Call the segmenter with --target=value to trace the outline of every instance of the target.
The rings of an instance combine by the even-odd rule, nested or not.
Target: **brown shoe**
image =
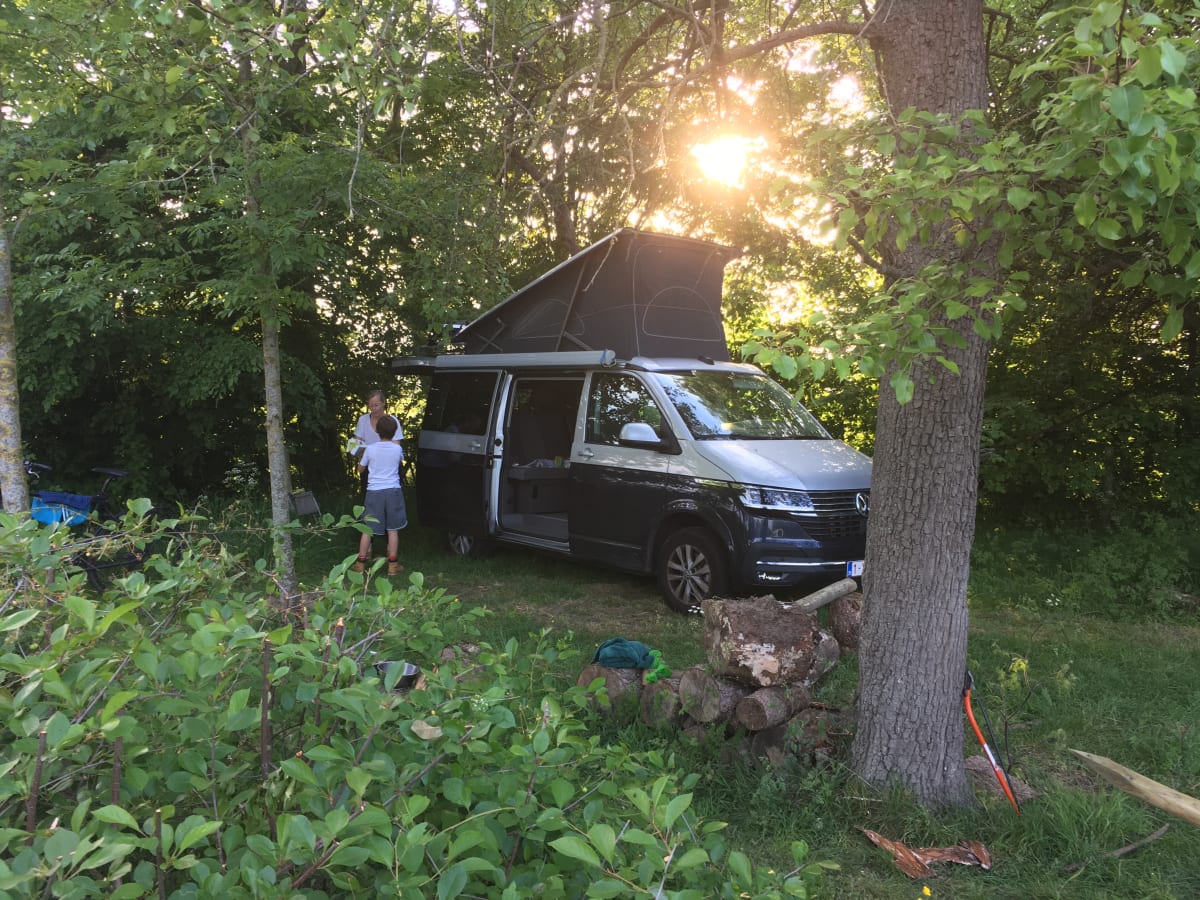
[[[359,573],[363,573],[365,570],[370,560],[360,557],[352,566],[352,571]]]
[[[396,575],[401,573],[404,571],[404,567],[395,560],[388,560],[387,573],[389,575]]]

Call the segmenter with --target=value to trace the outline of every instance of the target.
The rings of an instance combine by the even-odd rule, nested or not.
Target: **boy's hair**
[[[383,415],[376,424],[375,430],[382,440],[391,440],[395,435],[398,429],[398,422],[392,415]]]

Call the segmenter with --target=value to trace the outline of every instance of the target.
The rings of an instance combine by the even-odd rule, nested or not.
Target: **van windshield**
[[[724,371],[697,371],[680,373],[659,373],[656,377],[694,437],[700,440],[733,439],[830,439],[829,435],[812,414],[801,405],[781,386],[765,375]]]

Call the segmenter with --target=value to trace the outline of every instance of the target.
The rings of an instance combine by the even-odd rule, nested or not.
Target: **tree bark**
[[[788,605],[791,610],[812,613],[848,594],[857,590],[857,584],[854,579],[846,578],[810,594]]]
[[[265,423],[272,517],[272,545],[281,606],[286,609],[291,607],[298,585],[291,532],[284,527],[290,522],[291,474],[284,434],[284,425],[278,308],[275,296],[260,297],[260,312],[264,383]],[[261,211],[259,181],[255,173],[257,146],[252,136],[257,116],[252,86],[253,72],[248,55],[240,61],[238,82],[247,93],[243,108],[245,127],[241,129],[242,163],[245,167],[245,216],[252,220],[258,219]],[[270,267],[269,256],[264,250],[258,259],[256,276],[273,294],[277,287]]]
[[[641,688],[641,678],[644,670],[631,668],[612,668],[593,663],[584,667],[577,678],[576,684],[581,687],[586,687],[598,678],[604,681],[603,692],[609,703],[608,712],[625,702],[627,697],[637,699]]]
[[[820,632],[814,615],[784,606],[772,599],[761,600],[705,600],[703,604],[705,623],[705,643],[708,660],[714,673],[758,686],[801,682],[807,677],[811,668]]]
[[[730,722],[738,703],[753,690],[751,687],[718,677],[703,667],[691,667],[681,674],[679,685],[679,697],[682,709],[690,717],[700,723]]]
[[[641,718],[644,723],[653,728],[664,728],[675,727],[682,723],[684,716],[678,690],[681,676],[673,675],[666,679],[643,685],[641,696]]]
[[[931,309],[932,325],[955,329],[965,346],[945,353],[962,374],[955,376],[933,361],[914,367],[915,397],[905,406],[898,402],[886,372],[880,391],[869,530],[865,562],[865,608],[860,638],[859,723],[852,751],[852,766],[869,784],[907,787],[922,804],[932,807],[967,805],[973,800],[964,767],[961,692],[965,673],[968,623],[966,592],[974,524],[987,345],[974,331],[972,314],[952,321]],[[872,20],[864,32],[878,54],[884,94],[894,115],[909,107],[955,116],[986,107],[986,50],[980,1],[902,0]],[[930,222],[928,237],[885,252],[886,270],[908,276],[937,259],[963,261],[977,274],[996,273],[997,247],[974,248],[970,259],[956,246],[948,223]],[[979,312],[983,300],[961,297]]]
[[[6,227],[0,224],[0,497],[5,511],[12,513],[29,511],[30,495],[24,472],[18,384],[16,334],[12,287],[9,233]],[[0,206],[0,223],[4,222],[4,210]]]
[[[811,702],[811,695],[804,685],[789,685],[760,688],[742,699],[736,706],[734,718],[736,724],[751,732],[760,731],[781,724],[789,719]]]
[[[861,629],[863,596],[860,592],[854,592],[837,599],[829,608],[829,627],[843,652],[857,651]]]
[[[283,605],[289,607],[298,588],[291,532],[284,528],[290,520],[291,473],[284,436],[281,361],[278,325],[272,314],[263,315],[262,330],[266,417],[266,429],[272,513],[274,559]]]

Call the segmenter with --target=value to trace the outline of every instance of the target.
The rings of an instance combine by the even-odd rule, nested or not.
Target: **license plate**
[[[863,573],[863,560],[858,560],[856,561],[850,561],[846,563],[846,577],[860,577]]]

